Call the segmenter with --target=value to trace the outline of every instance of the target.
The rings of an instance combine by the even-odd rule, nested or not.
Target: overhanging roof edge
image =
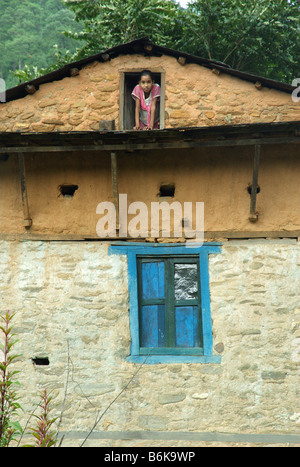
[[[62,67],[42,76],[6,90],[6,102],[25,97],[27,94],[25,87],[30,84],[36,86],[61,79],[70,76],[70,70],[76,67],[81,68],[86,65],[95,61],[103,62],[103,55],[108,54],[113,58],[123,53],[129,53],[133,54],[138,52],[133,49],[138,46],[142,47],[147,44],[151,44],[156,52],[176,57],[182,56],[186,58],[188,62],[198,64],[210,68],[216,68],[222,72],[254,83],[258,81],[264,86],[282,91],[291,93],[296,87],[289,84],[249,73],[233,69],[227,65],[216,60],[212,60],[154,44],[149,37],[143,37],[105,50],[93,55],[65,65]]]

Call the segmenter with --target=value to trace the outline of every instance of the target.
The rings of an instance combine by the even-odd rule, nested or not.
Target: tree
[[[221,61],[229,65],[233,68],[275,79],[289,82],[299,74],[300,40],[300,9],[298,1],[276,0],[227,0],[197,0],[190,3],[188,8],[185,12],[185,19],[182,39],[178,45],[187,52]]]
[[[0,77],[5,79],[7,88],[17,84],[17,79],[10,74],[10,70],[14,71],[23,70],[25,66],[28,68],[35,67],[42,69],[47,67],[57,61],[55,44],[61,53],[66,53],[70,49],[71,53],[74,53],[76,49],[76,42],[66,37],[63,33],[64,30],[72,26],[75,31],[80,29],[80,25],[73,22],[73,13],[63,5],[61,0],[24,0],[21,2],[18,0],[1,0],[0,50],[1,61],[0,66]]]
[[[207,58],[221,61],[236,69],[282,81],[290,82],[299,74],[300,40],[300,8],[297,0],[226,0],[193,0],[189,2],[187,9],[183,10],[177,3],[171,0],[154,0],[150,3],[139,0],[95,0],[91,2],[66,0],[66,4],[75,13],[75,21],[82,21],[84,28],[79,34],[68,33],[69,37],[85,40],[85,44],[78,52],[77,59],[100,51],[118,44],[144,36],[149,36],[156,43]]]
[[[97,53],[122,43],[146,36],[149,36],[154,42],[164,46],[173,46],[181,36],[183,23],[182,8],[172,0],[152,0],[150,3],[143,0],[108,0],[78,1],[66,0],[65,5],[71,9],[75,15],[75,21],[80,21],[84,24],[81,33],[66,32],[67,37],[70,37],[76,40],[81,40],[86,43],[77,51],[76,58],[80,58]]]
[[[298,0],[210,0],[191,0],[185,10],[174,0],[154,0],[150,2],[143,0],[65,0],[64,4],[74,20],[65,23],[65,39],[78,44],[78,48],[66,51],[67,43],[57,42],[56,53],[51,55],[49,46],[47,59],[39,56],[39,50],[29,57],[28,50],[32,51],[34,40],[30,34],[20,35],[16,29],[11,29],[9,45],[14,54],[4,54],[4,60],[9,61],[9,56],[14,57],[14,63],[10,65],[12,69],[22,69],[16,72],[20,81],[26,81],[72,62],[115,46],[147,35],[157,44],[225,63],[235,69],[291,83],[298,75],[300,67],[300,9]],[[49,26],[43,26],[40,36],[45,44],[50,37],[52,45],[58,36],[58,29],[53,28],[53,37],[51,24],[59,24],[61,11],[52,14]],[[42,0],[23,0],[22,7],[14,7],[20,11],[16,15],[20,15],[24,5],[34,5],[36,9]],[[16,0],[2,0],[6,4],[4,14],[8,10],[12,13]],[[18,50],[22,50],[21,59],[23,64],[17,64]],[[0,31],[0,44],[2,35],[7,42],[7,31]],[[44,4],[57,3],[61,0],[46,0]],[[29,26],[32,18],[26,16]]]

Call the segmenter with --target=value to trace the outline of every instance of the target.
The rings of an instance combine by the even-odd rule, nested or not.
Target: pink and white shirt
[[[151,105],[154,98],[159,98],[161,94],[160,87],[158,84],[153,84],[149,97],[145,99],[145,95],[140,85],[136,85],[131,94],[134,100],[139,99],[141,104],[140,111],[140,121],[146,126],[150,126],[151,110]],[[159,120],[159,108],[158,105],[156,108],[155,121],[156,124]]]

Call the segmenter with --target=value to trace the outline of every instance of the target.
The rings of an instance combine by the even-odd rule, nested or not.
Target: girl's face
[[[141,78],[139,83],[141,87],[145,94],[151,93],[149,92],[151,91],[153,84],[153,82],[150,76],[148,75],[143,75]]]

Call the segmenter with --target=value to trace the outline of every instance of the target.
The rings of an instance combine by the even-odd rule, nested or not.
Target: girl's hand
[[[153,130],[153,126],[150,125],[150,126],[145,127],[145,130]]]
[[[140,127],[139,126],[135,126],[134,125],[133,130],[136,131],[140,130]]]

